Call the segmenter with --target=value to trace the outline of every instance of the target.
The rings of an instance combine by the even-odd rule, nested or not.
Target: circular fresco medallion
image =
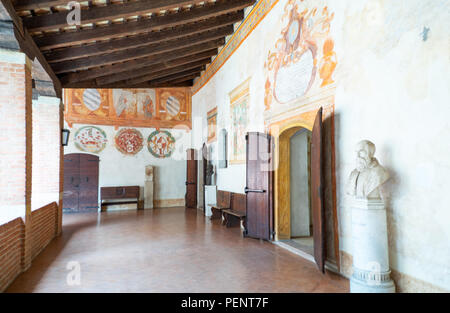
[[[175,138],[167,131],[160,131],[156,130],[149,135],[148,140],[148,149],[151,154],[155,157],[160,158],[165,158],[170,156],[173,152],[175,148]]]
[[[126,128],[120,130],[115,137],[115,145],[118,150],[124,154],[129,155],[134,155],[138,153],[142,149],[143,145],[143,138],[141,134],[138,130],[130,128]]]
[[[93,126],[86,126],[81,128],[75,133],[74,140],[75,145],[79,150],[92,153],[98,153],[102,151],[105,147],[107,142],[107,137],[105,132],[101,129],[97,127]]]
[[[97,110],[100,106],[101,100],[101,96],[97,89],[85,89],[83,93],[83,100],[84,104],[89,110],[93,111]]]

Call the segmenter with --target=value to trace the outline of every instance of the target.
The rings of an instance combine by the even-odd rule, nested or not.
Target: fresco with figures
[[[209,143],[213,142],[217,140],[217,107],[213,108],[215,109],[210,110],[207,114],[207,119],[208,131],[207,142]]]
[[[82,127],[75,132],[74,138],[74,142],[77,149],[84,152],[95,153],[99,153],[106,147],[107,141],[107,136],[105,132],[101,129],[97,127],[93,126],[86,126]]]
[[[149,135],[147,142],[149,152],[156,158],[166,158],[171,156],[175,149],[175,144],[176,140],[169,131],[162,131],[156,130]]]
[[[103,125],[141,127],[153,127],[157,128],[162,127],[166,128],[183,127],[191,128],[191,103],[190,90],[187,88],[163,88],[159,89],[64,89],[65,109],[65,119],[71,128],[73,123]]]
[[[245,137],[249,122],[248,118],[249,100],[249,86],[250,78],[249,78],[234,89],[229,93],[230,99],[231,128],[230,137],[230,156],[229,160],[230,164],[234,164],[245,163],[246,159],[246,146]]]

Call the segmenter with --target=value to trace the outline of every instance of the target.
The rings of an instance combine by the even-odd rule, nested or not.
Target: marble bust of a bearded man
[[[351,173],[346,188],[347,194],[360,199],[380,199],[381,195],[379,187],[389,179],[389,175],[386,169],[379,164],[378,160],[374,157],[375,151],[375,145],[371,142],[367,140],[362,140],[356,146],[357,166]]]

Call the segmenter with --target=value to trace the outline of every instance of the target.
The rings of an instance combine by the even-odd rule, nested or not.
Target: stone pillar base
[[[154,190],[153,181],[147,181],[145,182],[144,193],[144,209],[151,209],[154,207],[153,202],[153,196]]]
[[[213,185],[206,185],[204,186],[205,204],[205,216],[212,216],[211,205],[212,204],[216,204],[216,198],[217,186]]]
[[[352,293],[395,293],[395,286],[393,282],[390,277],[390,271],[385,272],[369,271],[360,270],[354,267],[353,268],[353,274],[350,280],[350,289]]]

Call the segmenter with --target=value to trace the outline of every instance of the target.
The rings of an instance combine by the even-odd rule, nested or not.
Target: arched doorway
[[[320,270],[324,272],[325,250],[323,197],[322,160],[322,109],[319,109],[313,118],[313,123],[306,123],[293,119],[280,126],[276,132],[271,133],[275,140],[275,159],[274,196],[275,218],[275,231],[277,240],[291,240],[295,238],[302,238],[299,242],[303,247],[306,253],[312,254]]]
[[[75,212],[98,211],[98,195],[99,173],[99,157],[94,155],[79,153],[64,154],[64,181],[63,204],[63,213]]]

